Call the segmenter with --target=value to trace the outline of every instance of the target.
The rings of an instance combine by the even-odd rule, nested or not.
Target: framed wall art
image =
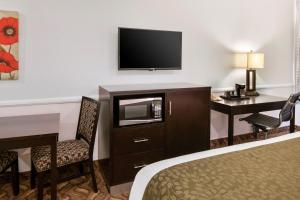
[[[0,80],[18,80],[19,76],[19,16],[18,12],[12,11],[0,11]]]

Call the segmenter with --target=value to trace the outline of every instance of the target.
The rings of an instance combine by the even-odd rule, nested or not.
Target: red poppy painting
[[[17,12],[7,11],[0,11],[0,80],[17,80],[19,76],[19,62],[18,58],[19,54],[19,19],[18,14]]]

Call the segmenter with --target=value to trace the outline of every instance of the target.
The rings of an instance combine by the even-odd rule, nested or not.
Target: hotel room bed
[[[135,178],[130,194],[129,200],[162,200],[174,199],[186,200],[184,199],[207,200],[212,199],[216,200],[267,199],[291,199],[295,200],[300,199],[300,132],[290,134],[270,139],[201,152],[162,161],[152,164],[142,169]]]

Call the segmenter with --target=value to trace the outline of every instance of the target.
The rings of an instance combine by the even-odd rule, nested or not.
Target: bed
[[[212,199],[216,200],[253,199],[300,199],[300,132],[290,134],[270,139],[242,144],[191,154],[162,161],[152,164],[139,171],[135,178],[130,194],[129,200],[154,200],[183,199],[207,200]]]

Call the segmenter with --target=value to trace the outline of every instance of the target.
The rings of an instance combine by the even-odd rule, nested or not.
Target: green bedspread
[[[193,161],[177,165],[164,170],[155,175],[148,184],[142,200],[238,200],[296,200],[300,200],[300,138],[295,139],[236,152],[226,154]]]

